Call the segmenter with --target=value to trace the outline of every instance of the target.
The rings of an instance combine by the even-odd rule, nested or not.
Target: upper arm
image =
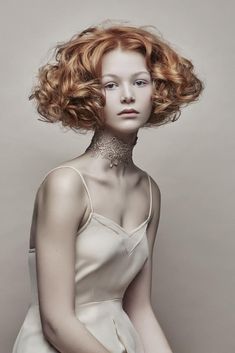
[[[130,284],[126,291],[124,296],[123,307],[130,317],[139,310],[145,310],[146,307],[151,307],[151,299],[152,277],[152,273],[153,251],[156,238],[157,231],[160,218],[161,200],[161,195],[160,190],[158,186],[155,181],[151,177],[152,187],[152,195],[153,199],[152,208],[152,213],[150,221],[148,225],[147,231],[147,235],[149,250],[149,256],[142,269],[141,270]]]
[[[43,329],[47,329],[51,327],[55,327],[55,323],[67,315],[74,315],[74,282],[75,260],[75,246],[76,234],[84,212],[84,191],[82,183],[76,174],[66,168],[64,169],[56,170],[50,173],[38,190],[36,197],[37,217],[35,228],[36,260],[37,278],[39,302],[40,313]]]

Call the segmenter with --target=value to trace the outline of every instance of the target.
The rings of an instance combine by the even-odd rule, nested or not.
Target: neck
[[[85,152],[87,152],[91,157],[95,157],[99,159],[104,165],[104,167],[111,168],[120,166],[125,168],[133,165],[132,155],[133,149],[137,142],[137,132],[129,134],[124,136],[106,129],[97,129],[95,131],[90,144],[87,148]]]

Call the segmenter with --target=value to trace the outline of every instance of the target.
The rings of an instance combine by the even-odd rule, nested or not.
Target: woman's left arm
[[[152,214],[147,230],[147,234],[149,249],[149,256],[144,266],[128,287],[123,298],[123,308],[130,318],[140,337],[144,347],[145,353],[173,353],[161,328],[157,320],[152,307],[151,300],[152,276],[152,268],[153,250],[157,232],[160,217],[161,199],[161,195],[160,190],[155,181],[151,177],[152,189]]]

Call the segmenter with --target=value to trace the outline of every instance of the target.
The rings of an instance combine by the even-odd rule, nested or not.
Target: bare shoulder
[[[50,228],[54,224],[59,224],[58,220],[67,224],[67,230],[71,226],[78,227],[86,211],[87,205],[86,192],[84,189],[82,181],[78,174],[71,168],[61,168],[55,167],[46,174],[42,180],[37,190],[34,203],[30,235],[30,246],[35,248],[36,242],[36,235],[39,231],[38,230],[40,225],[45,225],[51,223]]]
[[[38,192],[56,191],[61,192],[71,193],[77,192],[80,188],[82,191],[82,181],[78,174],[74,169],[65,167],[65,165],[61,165],[59,166],[54,168],[48,172],[42,180],[38,188]]]
[[[160,188],[158,184],[154,179],[153,177],[149,175],[150,177],[151,182],[152,190],[153,199],[155,199],[155,201],[160,201],[161,199],[161,193]]]
[[[152,199],[152,208],[151,213],[150,228],[152,227],[156,229],[158,225],[160,216],[161,206],[161,193],[160,188],[158,184],[154,178],[150,175],[148,174],[150,178],[151,187]]]
[[[40,202],[43,204],[47,199],[52,201],[57,200],[71,205],[78,206],[83,214],[85,207],[85,191],[83,183],[81,178],[78,172],[74,169],[65,167],[65,165],[61,165],[54,168],[48,172],[42,180],[37,190],[36,195],[35,202],[36,204]]]
[[[137,170],[140,176],[145,177],[146,175],[147,174],[150,178],[152,193],[153,201],[158,202],[160,202],[161,198],[161,194],[159,185],[158,184],[154,178],[147,172],[143,170],[138,167],[137,166]]]

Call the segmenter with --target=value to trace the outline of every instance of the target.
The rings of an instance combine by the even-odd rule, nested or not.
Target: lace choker
[[[132,160],[132,153],[133,149],[137,142],[138,137],[136,136],[134,143],[125,143],[121,138],[114,136],[110,136],[106,134],[101,130],[96,130],[93,136],[90,144],[85,151],[92,151],[92,156],[96,156],[100,155],[104,158],[111,160],[109,165],[111,169],[113,165],[117,166],[120,163],[129,164]]]

